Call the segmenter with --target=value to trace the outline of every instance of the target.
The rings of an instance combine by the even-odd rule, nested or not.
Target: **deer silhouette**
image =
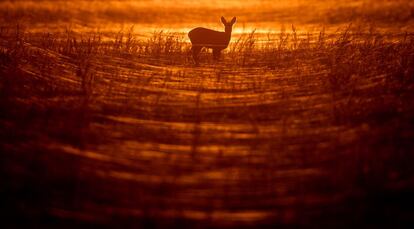
[[[221,50],[227,48],[231,38],[232,27],[236,21],[236,17],[233,17],[231,21],[227,22],[225,18],[221,16],[221,21],[225,27],[225,31],[221,32],[205,28],[200,27],[192,29],[188,34],[188,38],[189,37],[192,44],[192,56],[197,66],[199,62],[198,55],[203,47],[213,49],[213,57],[215,61],[219,60],[220,56]]]

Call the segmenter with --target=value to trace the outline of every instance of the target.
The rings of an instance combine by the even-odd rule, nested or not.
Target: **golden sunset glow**
[[[412,214],[414,138],[414,2],[407,0],[247,0],[191,0],[61,1],[0,1],[0,132],[2,213],[1,228],[409,228],[414,222]]]

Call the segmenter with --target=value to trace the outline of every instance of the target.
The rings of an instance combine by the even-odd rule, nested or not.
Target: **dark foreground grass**
[[[1,223],[11,227],[71,228],[76,227],[139,228],[280,227],[340,228],[359,227],[405,227],[413,224],[413,203],[414,173],[412,165],[414,148],[414,42],[412,34],[385,34],[352,26],[343,29],[334,34],[299,34],[294,27],[289,31],[261,36],[251,33],[235,39],[219,63],[214,63],[209,53],[203,52],[201,66],[195,68],[189,54],[189,45],[181,35],[160,32],[145,40],[138,39],[128,31],[109,38],[100,33],[82,34],[73,32],[37,34],[26,32],[22,26],[2,27],[0,35],[0,104],[1,194],[4,199],[2,209],[7,220]]]

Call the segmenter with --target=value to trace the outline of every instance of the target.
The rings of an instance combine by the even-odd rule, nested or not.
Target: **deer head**
[[[236,16],[235,18],[234,16],[230,22],[226,22],[228,21],[222,16],[221,18],[221,22],[224,24],[225,28],[225,32],[227,33],[231,33],[232,31],[232,27],[236,21]]]

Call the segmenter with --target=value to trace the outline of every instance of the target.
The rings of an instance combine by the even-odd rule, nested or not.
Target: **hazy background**
[[[75,30],[98,29],[102,32],[127,28],[133,25],[135,33],[145,33],[157,30],[167,30],[171,32],[186,32],[191,28],[197,26],[203,26],[223,29],[219,19],[222,15],[228,17],[237,16],[238,22],[234,31],[238,33],[255,29],[259,32],[270,32],[280,30],[282,26],[289,26],[294,23],[299,30],[318,31],[324,26],[328,30],[351,22],[375,25],[376,28],[390,31],[413,30],[414,2],[407,0],[388,1],[384,0],[358,0],[348,1],[338,0],[334,1],[316,0],[312,1],[296,0],[279,0],[275,1],[263,0],[241,1],[232,0],[228,1],[203,0],[199,1],[150,0],[140,1],[75,1],[0,1],[0,22],[5,23],[12,23],[31,24],[30,29],[34,31],[56,30],[69,28]]]

